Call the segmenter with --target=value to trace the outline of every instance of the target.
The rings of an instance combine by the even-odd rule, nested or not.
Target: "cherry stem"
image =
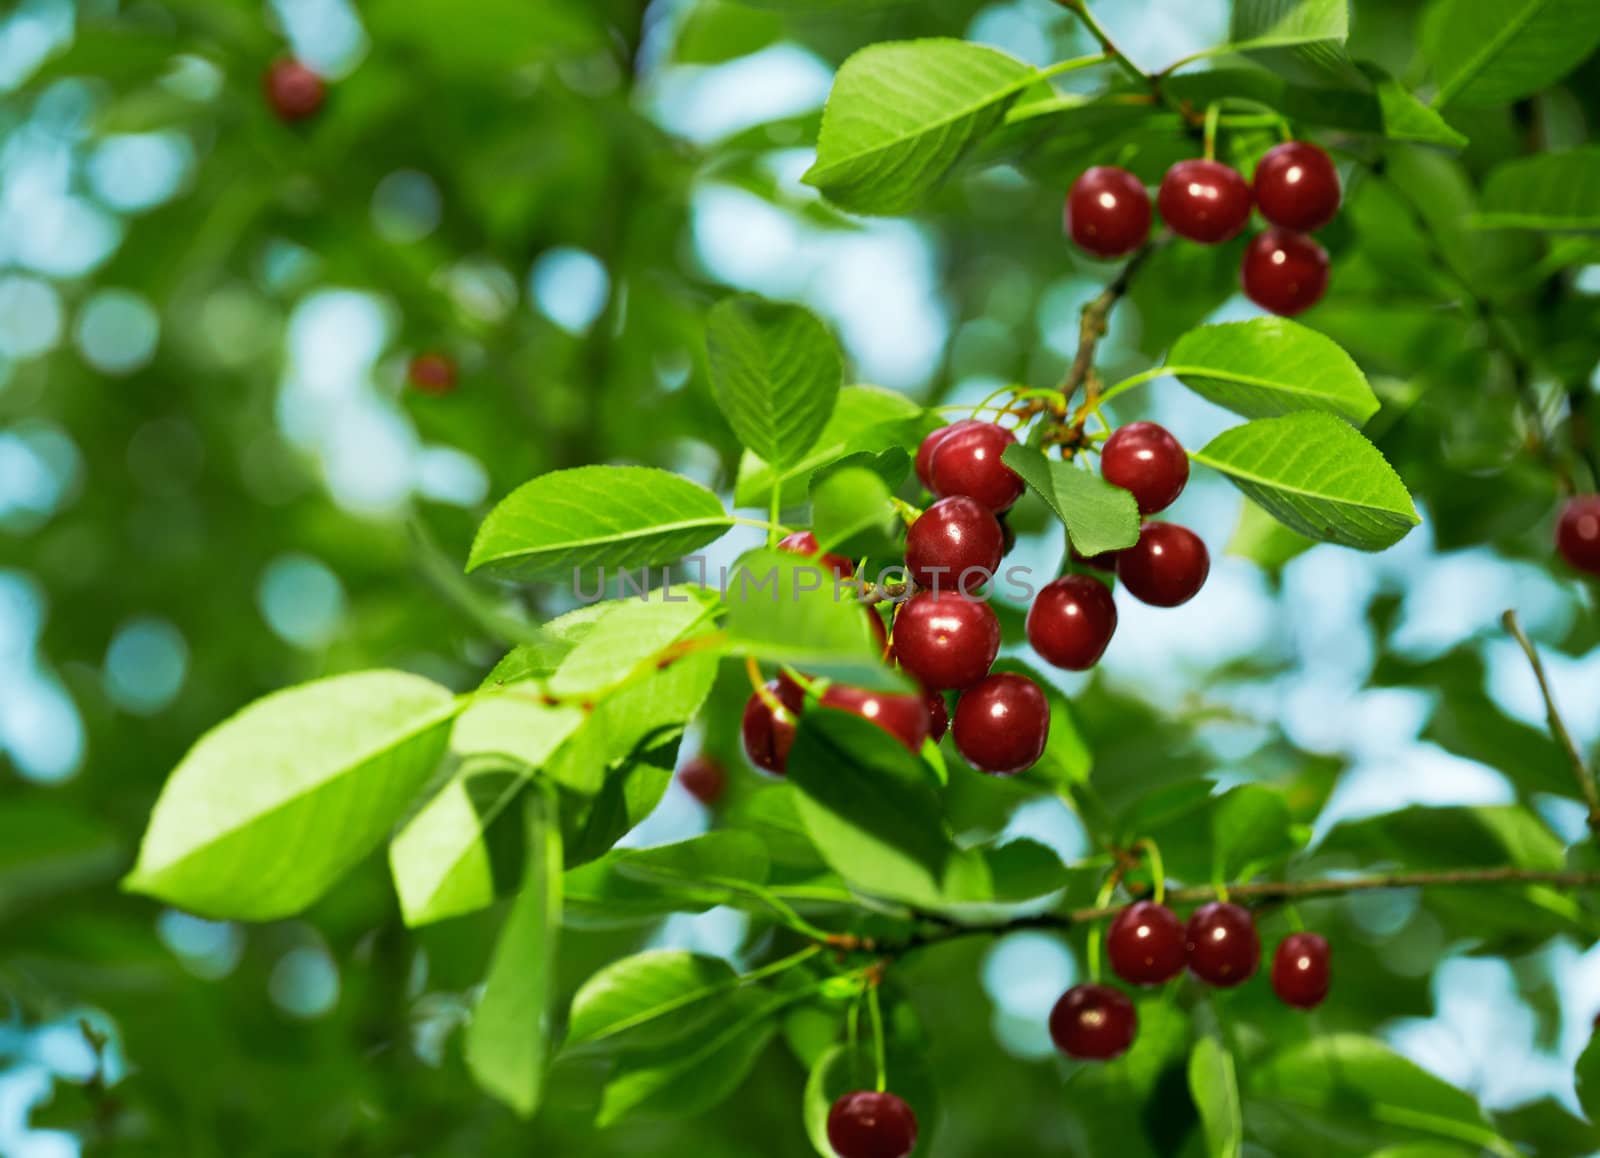
[[[745,517],[731,516],[730,521],[735,525],[756,527],[769,530],[769,546],[775,545],[777,537],[788,534],[792,528],[775,520],[752,519]]]
[[[773,693],[768,689],[760,671],[759,665],[754,655],[747,655],[745,664],[747,676],[755,695],[759,697],[767,708],[774,713],[786,710]]]
[[[1221,114],[1221,107],[1220,102],[1212,102],[1207,109],[1204,126],[1203,149],[1203,156],[1206,161],[1215,161],[1217,132]]]
[[[868,1007],[873,1034],[874,1056],[876,1076],[876,1089],[880,1094],[887,1089],[887,1076],[885,1038],[878,983],[876,978],[869,976]]]
[[[814,944],[791,955],[740,975],[738,981],[742,984],[750,984],[787,971],[800,965],[822,952],[824,947],[818,944]]]
[[[1528,659],[1542,696],[1550,732],[1565,751],[1571,764],[1581,793],[1588,809],[1587,822],[1592,831],[1600,832],[1600,792],[1597,788],[1594,772],[1588,765],[1567,727],[1557,705],[1543,665],[1537,649],[1522,628],[1515,610],[1509,608],[1502,616],[1503,625],[1516,641]]]
[[[1146,837],[1137,841],[1134,848],[1143,850],[1150,862],[1153,892],[1153,900],[1158,904],[1162,904],[1165,896],[1165,878],[1164,865],[1158,845],[1153,839]]]

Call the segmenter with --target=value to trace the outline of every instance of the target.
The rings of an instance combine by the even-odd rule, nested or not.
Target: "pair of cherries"
[[[1176,235],[1203,244],[1219,244],[1236,238],[1247,225],[1254,205],[1272,226],[1251,240],[1240,267],[1244,292],[1262,308],[1283,316],[1298,315],[1316,304],[1325,293],[1330,273],[1327,251],[1307,235],[1333,221],[1342,199],[1337,170],[1325,151],[1307,142],[1289,141],[1270,149],[1257,164],[1253,189],[1235,169],[1214,160],[1192,159],[1173,164],[1163,179],[1156,201],[1163,219]],[[1152,221],[1151,200],[1142,182],[1126,169],[1097,165],[1075,180],[1066,202],[1067,231],[1078,246],[1096,257],[1113,258],[1131,253],[1147,243]]]
[[[1107,956],[1113,971],[1123,980],[1137,986],[1160,985],[1174,979],[1186,968],[1201,981],[1216,988],[1235,988],[1255,974],[1261,955],[1259,937],[1249,910],[1228,902],[1213,902],[1198,908],[1185,925],[1168,907],[1150,901],[1138,901],[1116,914],[1107,935]],[[1122,991],[1092,982],[1069,989],[1052,1010],[1049,1024],[1052,1040],[1063,1053],[1082,1060],[1112,1060],[1130,1048],[1137,1031],[1137,1015],[1133,1003]],[[1294,1008],[1312,1009],[1325,1000],[1330,984],[1330,949],[1325,939],[1315,933],[1298,932],[1281,941],[1274,956],[1270,982],[1280,999]]]

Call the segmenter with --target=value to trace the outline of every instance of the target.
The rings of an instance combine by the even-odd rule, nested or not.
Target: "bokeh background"
[[[721,0],[19,0],[0,12],[0,989],[0,1156],[575,1153],[804,1154],[797,1063],[775,1049],[716,1121],[589,1131],[578,1076],[526,1127],[470,1087],[454,1041],[494,927],[472,919],[409,935],[377,863],[303,919],[257,928],[203,921],[116,892],[163,776],[200,731],[269,689],[360,666],[402,666],[468,688],[501,653],[497,617],[562,611],[561,592],[509,593],[459,577],[471,531],[488,504],[537,472],[597,460],[665,465],[729,492],[736,448],[704,385],[702,313],[733,288],[807,303],[835,326],[860,380],[931,402],[974,401],[1007,382],[1054,383],[1075,348],[1078,311],[1106,279],[1060,239],[1059,200],[1083,153],[1043,149],[959,176],[917,220],[850,220],[800,185],[834,68],[863,43],[919,35],[966,36],[1042,66],[1095,47],[1050,0],[940,0],[797,19]],[[1175,612],[1124,602],[1118,638],[1093,683],[1073,678],[1099,749],[1163,778],[1176,765],[1230,781],[1291,774],[1307,784],[1311,828],[1409,806],[1523,802],[1575,840],[1582,809],[1503,775],[1509,767],[1561,768],[1527,664],[1497,622],[1513,606],[1541,642],[1568,722],[1587,750],[1600,740],[1600,654],[1592,650],[1594,592],[1549,565],[1553,480],[1528,454],[1514,392],[1463,319],[1382,275],[1408,224],[1358,187],[1330,242],[1337,268],[1330,301],[1306,319],[1351,345],[1388,404],[1376,436],[1421,499],[1424,526],[1382,557],[1319,547],[1272,567],[1228,485],[1200,476],[1173,512],[1212,545],[1214,573],[1202,596]],[[1367,1030],[1498,1110],[1557,1115],[1600,1002],[1600,953],[1557,937],[1489,958],[1407,892],[1330,903],[1327,920],[1365,980],[1329,1024]],[[1071,1139],[1043,1017],[1083,964],[1060,939],[1025,933],[944,951],[912,969],[947,1107],[939,1154],[1060,1153]],[[1103,347],[1113,368],[1142,369],[1190,324],[1254,312],[1226,291],[1230,264],[1171,251],[1152,265]],[[1131,57],[1152,69],[1226,36],[1227,0],[1102,2],[1102,18]],[[743,917],[724,910],[646,930],[575,935],[562,971],[570,989],[603,960],[647,943],[746,953]],[[1357,0],[1352,51],[1414,76],[1423,3]],[[261,99],[261,71],[289,55],[329,78],[328,107],[303,127],[278,123]],[[1195,397],[1158,383],[1129,404],[1196,446],[1227,420]],[[1581,141],[1600,104],[1593,61],[1548,102],[1549,132]],[[1031,802],[1003,822],[1076,857],[1083,830],[1059,802]],[[676,839],[707,827],[709,814],[677,786],[631,843]],[[1578,335],[1600,333],[1600,263],[1575,278],[1562,316]],[[460,388],[439,398],[406,388],[406,365],[427,350],[459,364]],[[1042,517],[1023,518],[1020,562],[1054,568],[1062,543]],[[1537,395],[1554,416],[1567,390],[1591,390],[1592,347]],[[1460,160],[1428,159],[1417,181],[1470,189],[1478,144]],[[716,712],[686,746],[732,751]],[[753,540],[735,533],[714,549],[730,559]]]

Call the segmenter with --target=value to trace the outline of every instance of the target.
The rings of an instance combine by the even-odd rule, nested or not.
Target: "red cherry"
[[[1327,941],[1316,933],[1300,932],[1290,935],[1280,943],[1274,956],[1271,974],[1272,987],[1281,1000],[1291,1006],[1302,1009],[1313,1009],[1325,999],[1330,985],[1330,949]]]
[[[1175,914],[1165,906],[1148,901],[1137,901],[1120,911],[1110,925],[1107,937],[1108,958],[1114,972],[1125,981],[1138,985],[1156,985],[1171,980],[1181,972],[1186,962],[1184,927]]]
[[[726,774],[718,762],[702,753],[688,760],[678,772],[678,780],[686,790],[703,804],[709,806],[721,796],[726,786]]]
[[[899,1097],[886,1092],[862,1091],[844,1095],[833,1104],[828,1115],[827,1130],[829,1144],[840,1158],[906,1158],[915,1148],[918,1132],[918,1123],[912,1109]]]
[[[1187,965],[1197,978],[1215,987],[1230,988],[1239,985],[1254,974],[1259,964],[1260,944],[1252,916],[1245,908],[1228,902],[1212,902],[1196,910],[1187,923],[1185,930]]]
[[[1129,491],[1134,495],[1141,514],[1148,515],[1164,510],[1181,494],[1188,480],[1190,470],[1188,457],[1178,440],[1162,427],[1152,422],[1140,421],[1120,427],[1105,442],[1101,456],[1101,467],[1104,480]]]
[[[1151,203],[1145,187],[1132,173],[1118,167],[1098,166],[1087,170],[1071,185],[1066,204],[1066,226],[1069,236],[1084,251],[1102,258],[1112,258],[1130,253],[1142,246],[1148,238],[1152,217]]]
[[[1053,666],[1073,670],[1088,670],[1101,658],[1115,630],[1117,615],[1114,599],[1104,584],[1089,576],[1071,575],[1054,580],[1040,591],[1028,613],[1026,624],[1028,638],[1035,651]]]
[[[1247,248],[1241,268],[1241,280],[1246,296],[1264,309],[1282,316],[1295,316],[1309,309],[1320,301],[1326,291],[1329,278],[1329,261],[1326,251],[1316,242],[1305,235],[1274,228],[1257,235]]]
[[[833,683],[823,693],[819,701],[825,706],[855,714],[875,724],[898,740],[913,753],[919,753],[928,736],[931,724],[927,704],[921,696],[883,693]]]
[[[443,395],[451,393],[457,385],[457,369],[455,363],[447,356],[437,353],[422,353],[413,358],[408,367],[408,380],[413,387],[424,394]]]
[[[972,419],[965,419],[952,424],[940,427],[926,436],[919,446],[915,459],[915,473],[928,491],[933,492],[932,469],[932,460],[935,453],[947,438],[966,427],[984,424]]]
[[[789,534],[779,541],[777,549],[813,559],[821,567],[832,571],[837,578],[847,579],[853,576],[855,568],[852,561],[835,553],[823,553],[813,531],[803,530]]]
[[[947,591],[976,590],[993,577],[1002,559],[1003,533],[993,514],[975,500],[964,496],[954,496],[937,501],[916,520],[907,533],[906,566],[913,580],[921,587]]]
[[[1042,690],[1030,679],[1015,673],[996,673],[960,694],[953,722],[954,745],[974,768],[992,775],[1011,775],[1024,771],[1037,762],[1046,747],[1050,722],[1049,704]]]
[[[1562,509],[1557,525],[1556,542],[1560,556],[1573,568],[1591,574],[1600,575],[1600,495],[1579,495],[1568,500]]]
[[[1263,216],[1274,225],[1302,232],[1315,231],[1332,221],[1340,206],[1341,192],[1339,175],[1329,156],[1320,148],[1307,142],[1291,141],[1279,145],[1268,151],[1257,165],[1254,182],[1255,197]]]
[[[1129,592],[1145,603],[1162,607],[1176,607],[1190,600],[1200,591],[1209,573],[1209,554],[1202,540],[1187,528],[1172,523],[1150,522],[1143,525],[1137,544],[1118,552],[1117,575]]]
[[[948,732],[950,721],[948,709],[944,696],[941,692],[933,690],[925,690],[924,699],[927,706],[929,717],[929,738],[936,744],[940,742]]]
[[[296,122],[312,117],[322,108],[326,94],[325,84],[321,77],[303,64],[293,59],[283,59],[273,63],[264,74],[263,87],[268,104],[281,121]]]
[[[1006,448],[1017,443],[1011,431],[990,423],[974,422],[950,433],[935,449],[930,460],[931,491],[940,496],[967,495],[997,514],[1009,509],[1023,493],[1024,482],[1000,460]]]
[[[1132,1002],[1118,990],[1098,984],[1081,984],[1071,988],[1058,1000],[1049,1017],[1049,1030],[1056,1047],[1070,1057],[1088,1060],[1111,1060],[1123,1054],[1132,1043],[1137,1029],[1137,1014]]]
[[[1174,163],[1165,176],[1158,192],[1158,206],[1161,216],[1177,235],[1204,244],[1216,244],[1236,238],[1248,222],[1252,206],[1251,190],[1241,175],[1229,166],[1212,160],[1192,159]]]
[[[1001,645],[1001,629],[997,615],[988,605],[953,592],[920,592],[901,607],[895,620],[893,641],[894,655],[902,668],[930,689],[953,689],[971,686],[987,676]]]
[[[741,731],[744,750],[751,763],[758,768],[780,775],[784,775],[788,755],[795,737],[796,719],[804,705],[804,692],[798,685],[784,677],[767,682],[766,691],[781,705],[775,710],[761,694],[752,694],[745,706],[741,723]]]

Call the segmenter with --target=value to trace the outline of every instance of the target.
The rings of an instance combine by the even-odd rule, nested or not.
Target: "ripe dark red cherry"
[[[928,688],[936,690],[966,688],[987,676],[1001,645],[1001,628],[998,618],[988,605],[952,591],[923,591],[902,605],[895,620],[893,639],[894,656],[902,668]]]
[[[767,682],[766,690],[780,706],[774,710],[759,693],[753,693],[746,703],[741,722],[741,732],[744,750],[751,763],[758,768],[780,775],[784,775],[788,755],[795,737],[796,719],[804,705],[804,691],[792,681],[781,678]]]
[[[897,739],[913,753],[918,753],[929,734],[931,723],[927,704],[921,696],[884,693],[843,685],[829,685],[820,698],[821,704],[857,715],[875,724]]]
[[[1187,528],[1167,522],[1150,522],[1143,525],[1137,544],[1119,552],[1116,565],[1118,577],[1130,593],[1145,603],[1162,607],[1176,607],[1192,599],[1202,588],[1209,573],[1209,554],[1202,540]]]
[[[1102,656],[1113,635],[1117,621],[1116,607],[1111,593],[1104,584],[1089,576],[1071,575],[1053,581],[1041,589],[1028,613],[1026,624],[1028,638],[1035,651],[1055,667],[1081,671],[1090,669]]]
[[[963,757],[976,769],[994,775],[1012,775],[1029,769],[1042,755],[1048,739],[1050,720],[1048,701],[1040,688],[1030,679],[1015,673],[995,673],[961,694],[953,721],[954,744]]]
[[[853,561],[834,553],[823,553],[813,531],[803,530],[789,534],[779,541],[777,549],[811,558],[823,569],[832,571],[837,578],[848,579],[854,574],[855,567]]]
[[[1248,223],[1252,206],[1251,190],[1241,175],[1229,166],[1212,160],[1192,159],[1175,163],[1166,174],[1158,192],[1158,208],[1163,219],[1178,236],[1204,244],[1218,244],[1235,238]]]
[[[1148,901],[1138,901],[1121,910],[1113,920],[1107,934],[1108,959],[1113,970],[1123,980],[1136,985],[1157,985],[1169,981],[1181,972],[1186,962],[1185,934],[1183,925],[1175,914],[1165,906]]]
[[[1320,1004],[1328,993],[1330,982],[1330,949],[1327,941],[1316,933],[1299,932],[1290,935],[1280,943],[1274,956],[1271,974],[1272,987],[1280,999],[1288,1005],[1302,1009],[1311,1009]]]
[[[1578,495],[1568,500],[1562,510],[1557,524],[1556,543],[1560,555],[1573,568],[1591,574],[1600,575],[1600,495]]]
[[[326,94],[325,84],[320,76],[298,61],[291,59],[275,61],[263,76],[263,87],[268,104],[281,121],[298,122],[314,116],[322,107]]]
[[[1106,481],[1131,492],[1134,496],[1141,514],[1148,515],[1164,510],[1181,494],[1189,478],[1189,460],[1181,444],[1164,428],[1152,422],[1140,421],[1120,427],[1107,440],[1102,450],[1101,461],[1102,476]]]
[[[1301,232],[1316,231],[1332,221],[1338,210],[1341,198],[1339,174],[1329,156],[1320,148],[1307,142],[1291,141],[1275,146],[1263,156],[1257,166],[1254,182],[1255,199],[1264,217],[1274,225]]]
[[[1295,316],[1309,309],[1320,301],[1326,291],[1329,278],[1329,260],[1326,252],[1317,242],[1302,234],[1274,228],[1257,235],[1247,248],[1241,267],[1241,282],[1246,295],[1260,307],[1280,316]]]
[[[1049,1017],[1049,1030],[1056,1047],[1070,1057],[1087,1060],[1112,1060],[1125,1052],[1132,1043],[1137,1029],[1137,1011],[1126,995],[1111,987],[1095,984],[1083,984],[1072,987],[1058,1000]]]
[[[918,1123],[912,1109],[899,1097],[886,1092],[862,1091],[844,1095],[833,1104],[828,1115],[827,1130],[829,1144],[840,1158],[905,1158],[914,1150],[918,1134]]]
[[[442,354],[429,352],[417,355],[408,365],[408,380],[413,387],[424,394],[443,395],[451,393],[457,385],[457,369],[453,360]]]
[[[948,732],[950,721],[948,709],[944,696],[940,691],[928,690],[924,692],[924,700],[927,706],[929,717],[929,738],[936,744],[940,742]]]
[[[1017,443],[1011,431],[990,423],[974,422],[952,432],[937,446],[930,459],[931,491],[940,496],[966,495],[997,514],[1009,509],[1023,493],[1024,482],[1000,460],[1006,448]]]
[[[1072,185],[1066,202],[1066,228],[1071,239],[1084,251],[1102,258],[1112,258],[1130,253],[1142,246],[1148,238],[1152,217],[1151,202],[1145,187],[1132,173],[1118,167],[1098,166],[1086,170]]]
[[[685,763],[678,773],[678,780],[686,790],[703,804],[709,806],[721,796],[726,786],[726,774],[721,765],[709,756],[700,753]]]
[[[1003,534],[993,514],[974,499],[963,496],[953,496],[938,501],[928,508],[908,530],[906,545],[906,567],[913,580],[921,587],[944,591],[977,590],[994,575],[1002,558]]]
[[[929,491],[933,491],[932,460],[935,453],[947,438],[959,431],[970,426],[984,424],[972,419],[966,419],[937,429],[926,436],[919,446],[915,459],[915,472],[918,478]]]
[[[1192,914],[1185,928],[1186,953],[1188,968],[1199,979],[1214,987],[1229,988],[1239,985],[1255,973],[1260,960],[1260,944],[1252,916],[1245,908],[1228,902],[1212,902],[1201,907]]]

